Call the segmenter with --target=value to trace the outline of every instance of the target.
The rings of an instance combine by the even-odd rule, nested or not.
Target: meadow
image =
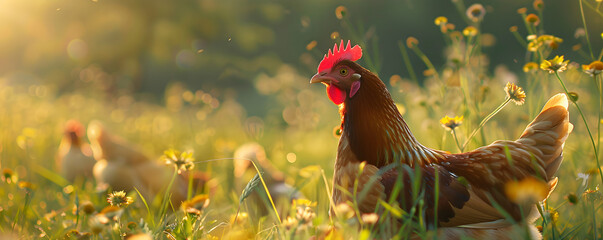
[[[557,174],[559,184],[548,200],[538,205],[540,216],[535,223],[545,239],[603,239],[602,157],[600,153],[603,97],[602,89],[603,21],[602,2],[598,0],[577,0],[574,15],[581,25],[563,31],[575,32],[575,38],[560,38],[553,29],[543,28],[548,19],[543,17],[552,1],[525,2],[523,7],[504,14],[521,22],[502,29],[486,29],[482,24],[487,21],[506,21],[502,19],[489,19],[492,10],[484,3],[470,3],[454,0],[449,15],[436,16],[421,30],[440,36],[436,38],[421,38],[418,31],[396,36],[395,44],[379,44],[380,32],[353,17],[358,9],[335,3],[329,10],[329,21],[337,27],[327,35],[313,36],[305,42],[279,49],[294,48],[300,51],[296,64],[289,64],[271,54],[251,56],[249,52],[238,54],[231,48],[212,49],[210,43],[188,42],[182,52],[159,45],[139,47],[135,40],[96,50],[94,43],[104,41],[104,35],[92,36],[86,42],[68,41],[59,51],[71,61],[52,61],[53,52],[40,43],[26,47],[12,38],[0,43],[2,53],[20,55],[13,64],[3,59],[0,74],[0,227],[0,239],[390,239],[407,239],[413,231],[419,238],[434,239],[435,231],[413,222],[413,215],[395,206],[388,206],[385,215],[359,214],[355,206],[337,208],[338,214],[330,217],[333,167],[339,135],[340,118],[337,107],[328,100],[322,86],[309,85],[309,81],[327,48],[343,39],[362,46],[365,54],[360,64],[377,74],[384,81],[409,127],[423,145],[455,153],[474,149],[500,139],[516,139],[553,94],[564,93],[570,97],[570,122],[575,126],[564,147],[564,160]],[[126,194],[132,203],[115,206],[107,201],[112,191],[98,189],[94,178],[70,182],[60,175],[55,160],[66,122],[73,118],[85,125],[94,120],[102,122],[110,132],[136,145],[155,161],[164,165],[166,150],[191,152],[193,167],[184,171],[204,173],[211,177],[202,191],[191,192],[182,207],[170,205],[160,193],[153,199],[144,199],[135,190]],[[254,177],[257,171],[253,167],[239,179],[234,177],[237,151],[259,151],[240,149],[248,143],[257,143],[265,149],[267,166],[251,158],[261,174],[276,168],[284,177],[284,182],[296,189],[303,197],[292,202],[251,197],[252,190],[265,195],[263,180]],[[256,35],[239,32],[220,37],[225,44],[237,44],[242,49],[265,49],[264,41],[274,34],[259,25],[252,29]],[[178,37],[192,37],[161,21],[152,33],[131,33],[142,39],[152,35],[169,43]],[[513,57],[514,62],[500,63],[490,49],[501,48],[511,45],[523,49]],[[191,83],[205,74],[191,69],[204,64],[214,64],[216,81],[200,84]],[[131,19],[118,9],[105,19],[93,21],[100,28]],[[278,4],[267,4],[260,9],[270,23],[271,17],[280,19]],[[235,3],[217,4],[213,1],[199,1],[201,7],[227,12]],[[42,11],[69,11],[67,6],[56,8],[49,4],[35,8]],[[538,185],[517,189],[518,194],[530,195]],[[195,22],[202,31],[213,32],[211,23]],[[406,222],[402,228],[392,230],[391,218]],[[493,31],[506,35],[515,41],[499,42]],[[174,73],[162,73],[164,64],[180,69]],[[522,88],[524,95],[518,97],[519,90],[509,91],[508,82]],[[144,78],[164,78],[163,84],[147,83]],[[395,53],[397,57],[384,63],[383,52]],[[49,37],[62,20],[51,27],[40,37]],[[106,57],[105,51],[123,52],[123,56]],[[161,58],[148,60],[146,54],[169,57],[171,62]],[[443,46],[436,54],[427,48],[433,44]],[[15,70],[19,64],[34,71]],[[2,25],[0,33],[15,30]],[[302,17],[300,25],[309,24],[310,20]],[[175,166],[165,164],[168,168],[178,174]],[[22,56],[13,49],[25,49]],[[248,152],[246,156],[257,156],[258,152]],[[7,7],[24,8],[16,3]],[[80,26],[67,31],[77,32]]]

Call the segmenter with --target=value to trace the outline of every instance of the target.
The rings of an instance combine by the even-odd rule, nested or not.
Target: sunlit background
[[[232,157],[237,147],[249,142],[258,142],[266,148],[268,159],[287,176],[285,181],[299,188],[310,200],[318,201],[322,219],[326,221],[327,195],[319,167],[331,178],[338,137],[333,134],[341,121],[336,107],[326,97],[323,86],[308,84],[327,49],[344,39],[361,45],[365,55],[359,62],[379,75],[389,87],[402,113],[421,142],[430,147],[456,151],[448,133],[437,121],[446,114],[459,114],[460,99],[436,99],[433,89],[420,89],[430,76],[418,56],[409,51],[413,70],[419,75],[417,84],[413,83],[400,50],[408,37],[417,37],[421,48],[438,69],[451,68],[451,48],[434,22],[435,17],[444,16],[460,31],[468,25],[463,9],[458,12],[453,1],[432,0],[376,1],[336,1],[332,0],[274,1],[199,0],[195,1],[99,0],[0,0],[0,167],[14,169],[22,179],[59,189],[59,193],[40,192],[38,197],[61,197],[60,202],[37,204],[36,209],[58,208],[73,200],[73,196],[54,185],[44,169],[55,171],[54,159],[64,123],[69,119],[77,119],[85,125],[92,120],[100,120],[113,132],[140,146],[149,156],[157,157],[170,148],[194,151],[197,161]],[[483,56],[480,67],[485,70],[476,79],[491,78],[491,88],[479,88],[484,109],[493,109],[505,95],[501,90],[507,80],[532,86],[527,105],[517,114],[506,116],[520,108],[515,106],[502,112],[503,116],[492,124],[483,140],[510,139],[517,137],[549,96],[562,90],[553,82],[540,87],[527,82],[522,69],[531,56],[509,30],[514,25],[525,38],[524,20],[516,9],[531,6],[532,1],[483,1],[486,13],[480,29]],[[601,13],[585,6],[583,11],[588,28],[585,32],[579,1],[546,0],[541,22],[544,32],[562,38],[563,42],[552,56],[561,55],[582,65],[591,62],[588,52],[597,53],[603,43]],[[196,170],[213,172],[215,184],[231,184],[215,193],[235,206],[240,189],[232,188],[232,161],[197,163]],[[562,172],[575,179],[575,172],[583,172],[595,164],[569,162]],[[580,101],[593,109],[597,98],[593,89],[582,85]],[[584,158],[588,147],[569,143],[572,158]],[[579,183],[573,182],[559,187],[555,200],[562,201],[568,189],[576,189]],[[341,5],[346,6],[345,16],[339,20],[334,10]],[[233,214],[233,208],[219,208],[216,213]],[[478,123],[466,121],[465,135]],[[587,80],[568,73],[569,81]],[[593,47],[590,51],[585,39],[586,32]],[[11,199],[5,209],[15,206]],[[596,121],[596,114],[591,114],[591,121]],[[460,96],[457,88],[451,95]]]

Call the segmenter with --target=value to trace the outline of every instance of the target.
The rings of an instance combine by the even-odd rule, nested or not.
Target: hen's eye
[[[341,76],[346,76],[348,74],[348,70],[345,68],[341,68],[339,71]]]

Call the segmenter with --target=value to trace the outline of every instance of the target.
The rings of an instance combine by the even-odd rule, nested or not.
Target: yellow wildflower
[[[526,16],[525,21],[535,26],[538,26],[540,22],[540,21],[539,17],[535,14],[530,14]]]
[[[478,31],[477,28],[476,28],[472,26],[470,26],[466,27],[463,31],[463,35],[472,37],[477,35]]]
[[[551,60],[543,60],[541,64],[540,63],[540,68],[549,72],[549,73],[562,72],[566,70],[569,62],[569,60],[564,61],[564,57],[562,56],[557,56]]]
[[[170,150],[164,151],[164,155],[162,157],[166,163],[167,164],[171,164],[175,165],[178,170],[179,175],[183,169],[184,171],[190,170],[194,168],[194,162],[193,153],[191,152],[182,152],[172,149],[168,149]]]
[[[550,189],[547,184],[543,181],[532,177],[528,177],[518,181],[510,181],[505,184],[505,192],[508,198],[512,201],[516,203],[530,203],[544,200],[547,196]]]
[[[338,20],[339,19],[343,19],[343,16],[344,18],[347,12],[347,8],[344,6],[340,6],[342,5],[338,6],[335,10],[335,14]]]
[[[533,72],[537,70],[539,66],[538,65],[537,63],[533,62],[530,62],[526,63],[523,67],[523,71],[526,72]]]
[[[522,88],[512,83],[508,82],[505,87],[504,89],[506,93],[508,98],[510,99],[518,105],[522,105],[525,101],[526,96],[525,93]]]
[[[110,203],[111,206],[116,206],[118,207],[127,206],[133,202],[133,200],[131,197],[127,197],[125,191],[115,191],[112,193],[110,193],[107,199],[108,203]]]
[[[416,47],[419,43],[419,42],[416,38],[411,36],[406,39],[406,44],[408,48],[412,48]]]
[[[463,116],[456,116],[453,118],[451,118],[446,115],[445,117],[440,120],[440,122],[445,129],[448,130],[453,130],[457,127],[461,125],[463,120]]]
[[[511,26],[509,29],[510,32],[517,32],[518,28],[517,26]]]
[[[602,72],[603,72],[603,62],[599,61],[594,61],[588,65],[582,65],[583,70],[589,75],[594,77],[595,76],[596,76]]]
[[[181,205],[181,209],[186,213],[192,214],[195,215],[201,215],[202,211],[209,205],[210,199],[209,201],[209,196],[206,194],[201,194],[194,197],[190,200],[184,201]]]
[[[441,16],[437,17],[434,21],[435,25],[438,26],[446,24],[448,20],[447,18],[443,16]]]
[[[485,8],[480,4],[473,4],[467,9],[466,14],[468,18],[474,22],[478,22],[482,20],[486,12]]]

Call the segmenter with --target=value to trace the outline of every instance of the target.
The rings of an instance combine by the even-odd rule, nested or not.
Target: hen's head
[[[348,97],[351,98],[355,95],[360,88],[361,82],[361,72],[367,71],[363,68],[354,62],[362,57],[362,49],[357,45],[350,47],[350,41],[348,41],[347,45],[344,49],[343,39],[338,49],[337,43],[334,46],[332,52],[330,48],[328,52],[318,66],[318,71],[311,79],[310,83],[324,83],[327,87],[327,95],[332,102],[338,105],[343,103]]]

